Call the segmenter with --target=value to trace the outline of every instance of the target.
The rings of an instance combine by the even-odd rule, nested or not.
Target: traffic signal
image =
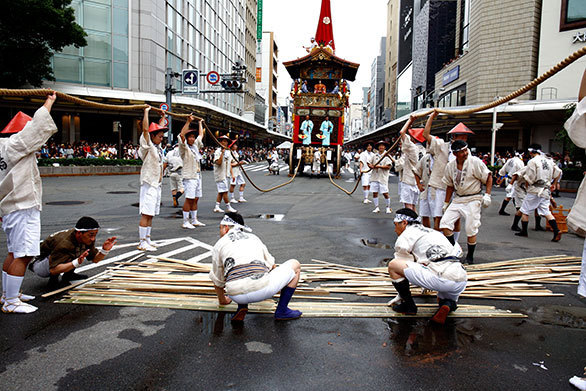
[[[224,90],[231,91],[241,91],[243,86],[241,81],[236,78],[232,77],[225,77],[221,80],[220,84]]]

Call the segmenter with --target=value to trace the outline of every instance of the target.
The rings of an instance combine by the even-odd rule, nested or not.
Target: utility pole
[[[178,91],[173,87],[174,79],[180,76],[180,74],[175,72],[170,68],[167,68],[165,78],[165,88],[166,102],[168,106],[168,111],[172,111],[172,94]],[[172,144],[173,140],[172,125],[172,117],[168,115],[167,121],[168,119],[168,144]]]

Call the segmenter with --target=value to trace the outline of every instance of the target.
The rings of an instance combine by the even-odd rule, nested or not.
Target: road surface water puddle
[[[541,323],[544,324],[556,325],[565,327],[582,329],[586,329],[586,308],[582,307],[568,306],[549,305],[545,306],[540,306],[532,308],[527,311],[529,318]]]

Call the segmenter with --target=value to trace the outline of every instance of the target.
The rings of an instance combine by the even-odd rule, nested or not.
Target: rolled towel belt
[[[263,275],[269,272],[269,268],[263,264],[250,263],[250,264],[239,265],[231,268],[228,272],[226,276],[226,283],[253,276],[254,275]]]

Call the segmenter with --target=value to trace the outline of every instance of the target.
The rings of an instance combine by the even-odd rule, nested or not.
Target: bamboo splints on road
[[[74,287],[58,303],[151,307],[208,311],[235,312],[236,305],[219,306],[213,285],[208,276],[211,264],[193,263],[175,259],[152,256],[143,261],[122,262],[89,281]],[[359,317],[382,318],[409,316],[396,313],[384,303],[364,301],[366,297],[390,299],[396,295],[385,268],[362,268],[314,260],[313,263],[302,265],[302,281],[296,291],[291,307],[303,311],[303,317]],[[562,295],[547,288],[542,284],[577,284],[580,271],[580,258],[560,255],[513,260],[468,266],[468,285],[461,297],[464,301],[450,317],[524,317],[525,315],[495,308],[491,306],[465,304],[466,299],[490,299],[519,301],[524,297],[553,297]],[[273,299],[250,305],[250,313],[273,313],[276,305]],[[435,303],[421,304],[417,317],[430,317],[437,307]],[[436,296],[433,292],[422,293],[417,287],[411,287],[415,297]]]

